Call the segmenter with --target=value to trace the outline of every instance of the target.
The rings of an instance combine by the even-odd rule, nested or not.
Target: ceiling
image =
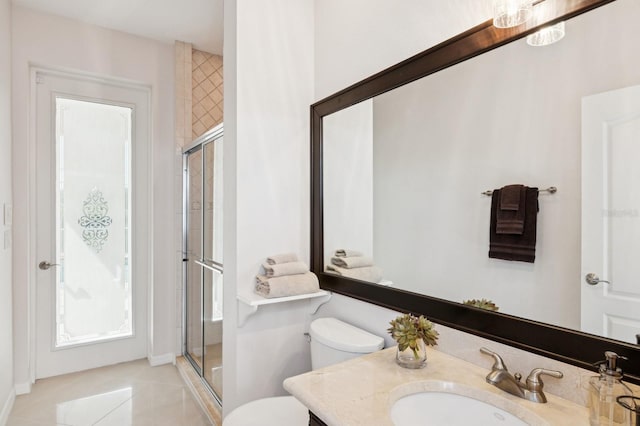
[[[14,4],[41,11],[82,21],[88,23],[153,39],[172,44],[176,40],[193,43],[194,48],[222,56],[223,34],[223,0],[72,0],[12,0]]]

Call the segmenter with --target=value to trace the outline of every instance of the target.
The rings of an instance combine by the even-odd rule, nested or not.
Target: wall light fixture
[[[545,27],[538,31],[534,33],[527,36],[526,41],[528,45],[533,46],[544,46],[552,44],[562,39],[565,35],[565,21],[553,25]]]
[[[508,28],[517,26],[522,24],[532,17],[533,0],[494,0],[494,14],[493,23],[496,28]]]

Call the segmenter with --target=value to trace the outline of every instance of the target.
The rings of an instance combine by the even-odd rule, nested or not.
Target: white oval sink
[[[548,422],[526,407],[527,401],[522,404],[512,398],[505,398],[500,392],[454,382],[435,380],[428,380],[404,384],[396,388],[390,393],[389,406],[389,414],[395,426],[414,426],[424,424],[440,426],[451,426],[476,424],[485,426],[496,425],[502,426],[513,425],[538,425],[550,426]]]
[[[423,424],[449,426],[465,426],[472,424],[487,426],[519,426],[528,424],[512,414],[490,404],[465,396],[449,393],[432,391],[413,394],[401,398],[392,405],[391,412],[391,418],[395,426],[412,426]]]

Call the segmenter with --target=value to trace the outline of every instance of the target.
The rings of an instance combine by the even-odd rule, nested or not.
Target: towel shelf
[[[539,189],[538,192],[547,192],[551,194],[553,194],[557,192],[557,187],[551,186],[551,187],[544,189]],[[481,193],[483,195],[490,196],[493,194],[493,190],[488,190]]]
[[[310,312],[311,315],[315,314],[319,308],[330,300],[332,293],[324,290],[320,290],[317,292],[306,294],[275,298],[265,298],[256,294],[237,294],[238,304],[238,326],[243,327],[249,317],[255,314],[260,306],[299,300],[309,300]]]

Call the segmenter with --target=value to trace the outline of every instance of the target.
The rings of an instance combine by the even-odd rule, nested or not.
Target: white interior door
[[[147,89],[43,71],[35,73],[36,113],[36,221],[35,225],[36,245],[36,324],[35,377],[40,378],[146,357],[147,352],[147,293],[150,261],[149,202],[149,94]]]
[[[582,292],[581,318],[583,331],[636,344],[636,335],[640,333],[640,167],[631,165],[640,163],[640,85],[582,98],[582,107]],[[591,285],[587,283],[585,278],[587,274],[595,274],[599,279],[607,281]]]

